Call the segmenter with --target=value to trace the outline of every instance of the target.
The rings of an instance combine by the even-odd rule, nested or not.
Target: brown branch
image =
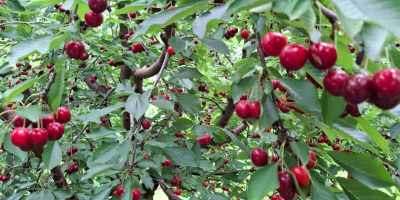
[[[39,97],[32,101],[31,104],[35,104],[39,102],[41,100],[45,99],[47,95],[47,94],[50,90],[51,85],[54,83],[56,75],[56,72],[53,72],[52,75],[49,80],[45,86],[44,90],[40,93]]]
[[[169,198],[169,199],[174,200],[183,200],[177,196],[168,188],[166,183],[162,180],[160,182],[160,180],[158,181],[160,186],[164,192]]]
[[[97,93],[103,94],[107,94],[107,90],[105,86],[100,84],[97,80],[95,83],[91,83],[90,78],[91,80],[91,77],[87,77],[85,78],[84,79],[85,83],[89,86],[89,88],[96,92]]]
[[[229,98],[228,101],[228,103],[224,111],[223,110],[223,115],[221,117],[217,122],[216,125],[221,127],[224,128],[228,123],[233,114],[235,107],[235,105],[232,98]]]
[[[241,123],[233,129],[235,135],[238,135],[244,131],[248,126],[245,120],[243,120],[242,123]]]
[[[335,34],[335,30],[338,30],[338,19],[336,13],[335,13],[327,8],[319,2],[316,1],[314,4],[314,6],[321,10],[321,11],[326,17],[332,25],[332,32],[330,36],[331,39],[334,40]]]

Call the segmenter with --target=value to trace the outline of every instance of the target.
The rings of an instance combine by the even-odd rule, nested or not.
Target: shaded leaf
[[[61,165],[60,164],[62,160],[62,151],[60,146],[58,142],[56,141],[49,141],[46,146],[46,147],[43,152],[42,155],[43,162],[48,170],[50,170],[59,165]]]
[[[248,184],[248,190],[247,195],[248,199],[255,200],[261,200],[270,192],[274,190],[279,188],[278,174],[278,170],[277,165],[273,164],[271,164],[258,169],[251,175],[250,180]]]
[[[163,149],[169,159],[171,159],[172,163],[180,165],[185,166],[197,167],[199,163],[198,162],[194,153],[190,150],[186,148],[178,147],[165,147]]]

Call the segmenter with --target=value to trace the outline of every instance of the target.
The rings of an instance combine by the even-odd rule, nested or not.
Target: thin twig
[[[231,59],[225,54],[224,53],[225,58],[229,61],[232,66],[233,68],[234,66],[234,65]]]
[[[203,95],[202,98],[212,101],[213,103],[217,105],[217,106],[222,112],[223,115],[225,112],[220,106],[219,104],[210,98],[206,97]]]
[[[51,85],[54,83],[56,75],[56,72],[53,72],[53,73],[49,80],[45,86],[44,90],[40,93],[39,97],[32,101],[31,104],[35,104],[39,102],[39,100],[42,100],[47,94],[50,90]]]

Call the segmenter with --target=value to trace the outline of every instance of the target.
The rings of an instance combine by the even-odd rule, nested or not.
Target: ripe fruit
[[[309,151],[310,157],[309,161],[306,166],[308,169],[314,168],[316,165],[316,156],[314,152],[310,150]]]
[[[249,31],[246,29],[244,29],[243,31],[242,29],[241,36],[243,39],[247,39],[249,36]]]
[[[248,97],[247,93],[246,93],[242,95],[240,99],[241,100],[245,100],[246,101]]]
[[[381,95],[374,93],[370,98],[370,99],[375,106],[381,109],[386,110],[391,109],[397,106],[400,100],[400,98],[398,97],[392,98],[382,97]]]
[[[374,78],[373,79],[373,87],[376,93],[377,93],[381,96],[387,98],[395,98],[400,96],[400,71],[395,69],[384,69],[375,74]]]
[[[162,166],[164,167],[165,166],[170,166],[171,165],[171,161],[168,159],[164,162],[162,162]]]
[[[20,116],[16,115],[14,119],[13,118],[13,123],[14,127],[27,127],[31,124],[31,121]],[[25,122],[25,126],[24,125]]]
[[[169,95],[164,93],[165,94],[161,94],[163,95],[165,99],[170,100],[170,99]]]
[[[71,119],[71,114],[69,109],[65,107],[60,107],[58,111],[58,114],[56,118],[56,121],[62,123],[66,123],[70,121]]]
[[[343,96],[346,101],[353,104],[358,104],[364,101],[365,101],[372,95],[373,91],[373,85],[371,77],[368,75],[359,73],[354,75],[350,76],[348,80],[345,82],[343,90]]]
[[[93,11],[89,11],[87,12],[86,12],[84,17],[85,19],[86,24],[91,27],[97,27],[101,25],[103,21],[103,17],[102,14],[91,12]]]
[[[336,144],[332,146],[332,148],[335,152],[336,151],[340,150],[340,147]]]
[[[336,48],[333,44],[325,42],[321,42],[319,43],[314,43],[310,44],[308,52],[308,57],[312,65],[316,68],[323,70],[333,67],[336,62],[337,58],[337,52]]]
[[[236,104],[235,109],[236,113],[240,118],[245,119],[250,117],[251,115],[250,111],[251,107],[249,103],[243,100],[241,100]]]
[[[65,46],[65,50],[67,54],[70,58],[76,59],[80,59],[80,58],[85,52],[85,48],[82,42],[78,41],[68,41]]]
[[[32,128],[28,133],[29,142],[35,147],[39,147],[45,145],[48,141],[48,131],[44,128]]]
[[[107,6],[107,0],[89,0],[88,3],[88,5],[90,9],[91,10],[95,13],[101,13],[106,10]]]
[[[344,110],[348,112],[347,113],[354,117],[358,117],[362,116],[362,115],[359,110],[357,106],[358,105],[350,104],[352,103],[347,103],[346,110]]]
[[[197,45],[198,44],[198,40],[193,40],[193,43]]]
[[[307,60],[307,49],[302,45],[294,44],[292,45],[288,45],[284,46],[279,55],[281,65],[286,69],[289,70],[298,70],[302,68],[305,64]]]
[[[46,127],[48,134],[48,140],[51,141],[59,140],[63,135],[64,133],[64,127],[61,123],[57,122],[51,122],[53,123],[49,123]]]
[[[256,148],[252,150],[251,155],[251,159],[254,165],[258,167],[260,167],[265,166],[268,162],[268,156],[267,152],[263,149],[259,148]]]
[[[151,122],[148,120],[144,120],[142,123],[142,128],[145,129],[149,129],[151,126]]]
[[[175,55],[175,52],[172,46],[168,46],[167,50],[168,54],[172,56]]]
[[[11,134],[10,139],[13,145],[17,146],[18,147],[22,147],[26,146],[29,142],[28,136],[29,130],[30,129],[19,127],[18,127],[14,129]]]
[[[305,186],[309,184],[310,178],[308,170],[303,166],[296,166],[291,169],[291,170],[294,175],[295,176],[297,181],[300,187],[301,186]]]
[[[101,118],[101,122],[104,124],[108,123],[107,122],[107,119],[105,118]]]
[[[135,200],[139,200],[141,196],[141,191],[139,189],[136,189],[132,190],[132,199]]]
[[[256,133],[252,135],[253,140],[254,139],[257,138],[261,138],[261,137],[259,133]]]
[[[184,90],[182,88],[178,88],[177,91],[179,93],[180,93]]]
[[[178,196],[180,196],[182,192],[181,189],[176,189],[173,193]]]
[[[266,55],[273,56],[278,56],[285,45],[287,45],[287,40],[285,36],[282,33],[278,32],[269,32],[263,36],[261,43],[262,47]]]
[[[278,192],[281,193],[285,192],[292,189],[294,186],[294,181],[292,176],[287,172],[280,172],[282,171],[278,172],[278,177],[280,188],[279,186]]]
[[[256,101],[251,103],[250,104],[250,113],[253,118],[258,119],[260,118],[261,110],[261,105],[260,101]]]
[[[343,71],[337,70],[331,72],[326,76],[324,77],[323,81],[324,87],[327,91],[329,93],[334,96],[341,96],[343,91],[344,85],[344,84],[347,80],[350,77]]]

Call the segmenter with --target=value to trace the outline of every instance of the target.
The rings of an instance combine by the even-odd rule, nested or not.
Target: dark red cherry
[[[86,24],[91,27],[96,27],[100,26],[103,22],[103,18],[102,14],[91,12],[93,11],[89,11],[87,12],[86,12],[84,17],[85,19]]]
[[[251,103],[250,104],[250,113],[253,118],[258,119],[260,118],[261,110],[261,105],[260,101],[255,101]]]
[[[282,33],[278,32],[267,32],[262,39],[261,44],[264,51],[266,55],[271,56],[278,56],[286,44],[287,46],[287,40],[285,36]]]
[[[390,98],[386,97],[382,97],[382,96],[376,93],[374,93],[370,98],[370,99],[375,106],[379,108],[384,110],[388,110],[393,108],[397,106],[399,102],[400,98],[400,97],[394,97]]]
[[[384,69],[375,74],[374,78],[373,79],[373,87],[376,93],[383,97],[390,98],[395,98],[400,96],[400,70],[394,69]]]
[[[337,50],[335,46],[333,44],[325,42],[322,42],[318,43],[311,43],[308,52],[308,57],[311,63],[315,68],[323,70],[333,67],[336,62],[337,58]]]
[[[71,58],[78,60],[85,52],[85,48],[82,42],[78,41],[77,42],[73,41],[69,41],[65,46],[65,50],[68,56]]]
[[[359,110],[357,105],[349,103],[348,102],[346,109],[347,113],[354,117],[358,117],[362,116],[362,115]]]
[[[344,84],[347,80],[350,77],[343,71],[337,70],[329,73],[323,80],[324,87],[328,93],[329,93],[334,96],[341,96],[343,91],[344,85]]]
[[[303,45],[293,44],[292,45],[288,45],[284,46],[280,53],[280,57],[279,55],[281,65],[286,69],[295,71],[301,69],[305,64],[307,60],[307,50]]]
[[[14,119],[13,118],[13,123],[14,127],[27,127],[31,124],[31,121],[20,116],[16,115]],[[25,122],[25,126],[24,125]]]
[[[258,148],[256,148],[252,150],[251,155],[251,159],[254,165],[258,167],[260,167],[265,166],[268,162],[268,154],[264,149]]]
[[[236,113],[240,118],[245,119],[250,117],[251,115],[251,111],[250,113],[251,106],[247,101],[241,100],[236,104],[235,109]]]
[[[308,169],[314,168],[316,165],[316,156],[314,152],[310,150],[309,151],[310,157],[309,161],[306,166]]]
[[[89,0],[88,3],[88,5],[90,9],[91,10],[95,13],[101,13],[106,10],[107,6],[107,0]]]
[[[64,127],[61,123],[57,122],[50,122],[46,127],[46,128],[48,132],[48,137],[49,141],[53,141],[58,140],[63,136],[64,132]]]
[[[13,145],[18,146],[16,147],[21,147],[26,146],[29,142],[29,136],[28,138],[29,129],[21,127],[16,127],[11,133],[10,139]]]
[[[39,147],[45,145],[48,141],[48,131],[44,128],[34,128],[29,131],[28,136],[30,143],[35,147]]]
[[[346,101],[353,104],[357,104],[361,103],[365,101],[371,96],[373,92],[373,88],[372,79],[369,75],[360,73],[350,76],[346,82],[345,82],[343,90],[343,96]]]
[[[279,185],[280,185],[279,189],[277,190],[280,192],[285,192],[293,188],[294,186],[294,181],[292,176],[287,172],[278,172]]]

